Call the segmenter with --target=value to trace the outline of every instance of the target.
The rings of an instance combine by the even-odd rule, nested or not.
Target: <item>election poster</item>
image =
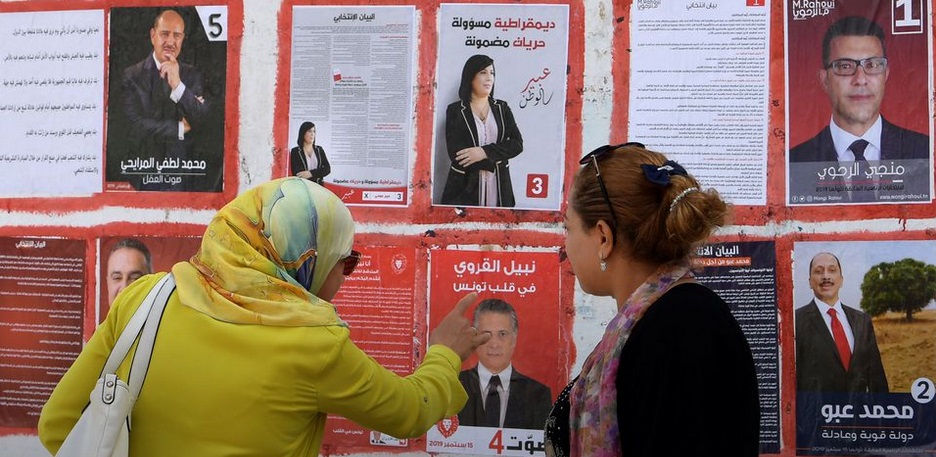
[[[0,145],[0,197],[16,198],[35,197],[86,197],[101,192],[101,155],[104,127],[104,12],[100,10],[75,11],[0,12],[0,135],[4,140]]]
[[[560,356],[559,252],[494,251],[452,248],[430,250],[430,327],[434,327],[460,298],[472,292],[479,294],[471,316],[472,324],[481,332],[491,332],[492,338],[463,363],[459,378],[468,393],[468,400],[462,411],[441,421],[427,432],[426,451],[482,455],[545,455],[543,428],[555,397],[568,381]]]
[[[566,5],[477,4],[443,4],[439,8],[438,28],[439,35],[437,68],[432,191],[432,204],[459,207],[493,207],[556,211],[561,205],[565,149],[565,112],[568,54],[569,9]]]
[[[787,203],[791,205],[839,205],[929,203],[933,198],[932,120],[933,110],[932,39],[930,4],[921,0],[851,1],[832,0],[814,1],[789,0],[786,10],[787,134]]]
[[[103,322],[118,294],[132,282],[147,274],[170,271],[176,263],[190,259],[200,249],[201,237],[128,236],[112,236],[99,239],[99,267],[98,278],[99,292],[97,323]]]
[[[627,133],[629,141],[638,141],[680,163],[707,187],[715,187],[725,199],[739,205],[765,205],[767,190],[767,156],[770,64],[771,2],[766,0],[669,2],[657,0],[635,0],[630,7],[630,31]]]
[[[289,176],[311,169],[317,179],[349,205],[402,207],[409,204],[411,158],[413,154],[413,110],[416,9],[412,6],[303,6],[292,8],[292,35],[289,88]]]
[[[758,381],[760,405],[760,454],[776,454],[780,452],[780,386],[777,291],[775,243],[771,241],[752,241],[748,242],[728,242],[707,244],[699,248],[694,259],[697,280],[711,289],[726,301],[743,332],[753,355]]]
[[[349,326],[351,339],[356,346],[373,358],[376,362],[400,376],[409,376],[414,370],[417,362],[413,357],[422,350],[414,339],[417,315],[425,315],[416,311],[417,301],[414,293],[417,267],[417,249],[410,247],[384,246],[364,246],[359,248],[362,256],[354,272],[346,278],[333,302],[341,319]],[[332,415],[328,418],[323,444],[344,453],[369,453],[411,450],[412,444],[408,438],[399,438],[368,429],[346,418]]]
[[[86,258],[86,244],[84,240],[56,238],[0,237],[0,350],[0,427],[36,427],[41,410],[55,386],[81,350],[83,341]]]
[[[224,182],[228,15],[226,5],[180,7],[114,7],[109,10],[109,46],[105,167],[105,191],[199,192],[222,192]]]
[[[927,455],[936,451],[936,394],[933,381],[936,377],[936,262],[936,245],[932,240],[904,241],[839,241],[794,243],[793,265],[796,389],[796,446],[798,455]]]

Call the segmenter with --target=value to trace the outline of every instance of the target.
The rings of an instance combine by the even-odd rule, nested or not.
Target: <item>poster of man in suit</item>
[[[223,188],[225,88],[227,57],[227,11],[225,6],[195,7],[152,7],[112,8],[110,12],[110,46],[105,185],[105,190],[167,191],[182,192],[220,192]]]
[[[463,363],[459,378],[468,395],[467,403],[458,414],[442,421],[427,433],[427,452],[464,453],[479,455],[530,455],[537,451],[543,453],[543,429],[555,398],[569,380],[567,368],[561,363],[563,332],[559,300],[559,255],[555,252],[505,252],[465,249],[439,249],[430,251],[429,322],[430,328],[444,316],[444,307],[471,292],[478,292],[478,298],[470,308],[472,325],[480,332],[491,332],[492,338]]]
[[[932,95],[929,36],[931,32],[927,4],[919,0],[876,2],[803,2],[789,0],[787,20],[787,48],[788,114],[786,135],[788,156],[788,203],[796,205],[931,202],[933,195],[932,164]]]
[[[936,377],[936,353],[921,348],[936,346],[936,243],[925,241],[798,242],[794,244],[793,265],[793,313],[795,342],[797,451],[798,455],[861,455],[871,452],[882,455],[906,453],[909,449],[936,450],[936,405],[933,381]]]

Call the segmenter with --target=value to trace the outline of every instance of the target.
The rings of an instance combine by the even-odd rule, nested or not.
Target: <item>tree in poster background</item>
[[[797,384],[796,415],[796,446],[798,455],[902,455],[931,453],[936,447],[936,389],[932,380],[936,377],[936,355],[929,349],[936,341],[936,301],[931,296],[925,307],[908,320],[905,311],[888,311],[873,317],[873,329],[886,375],[888,393],[804,390]],[[810,261],[820,253],[834,253],[844,277],[838,300],[842,305],[856,307],[864,301],[870,276],[881,276],[881,265],[896,264],[912,258],[915,264],[936,265],[936,251],[932,240],[891,241],[795,242],[793,253],[794,326],[800,329],[798,312],[810,304],[816,295],[808,285],[811,268]],[[906,281],[902,278],[894,278],[901,286],[926,291],[931,283]],[[804,376],[804,362],[797,357],[797,378]],[[832,344],[831,332],[823,328],[826,324],[820,322],[819,327],[827,333],[828,344]],[[795,339],[798,346],[803,336],[796,330]],[[883,296],[875,296],[873,301],[881,300]],[[889,296],[886,301],[891,302],[895,296]]]
[[[153,56],[154,48],[150,34],[157,17],[166,7],[112,8],[110,12],[110,38],[106,162],[106,190],[132,190],[220,192],[223,186],[225,93],[227,58],[227,18],[225,6],[172,8],[184,19],[184,38],[177,58],[184,70],[189,65],[201,75],[200,85],[203,89],[195,102],[188,99],[190,106],[208,108],[199,125],[192,123],[183,143],[166,149],[149,145],[173,144],[166,140],[133,141],[131,134],[140,124],[129,119],[127,109],[130,100],[137,100],[156,110],[155,100],[168,112],[163,113],[177,122],[184,116],[173,105],[161,103],[164,94],[147,91],[146,87],[158,85],[149,81],[125,85],[125,70]],[[185,94],[178,104],[184,108]]]
[[[905,313],[907,321],[912,321],[914,313],[920,311],[936,298],[936,266],[932,265],[910,258],[906,258],[895,262],[883,262],[876,265],[867,272],[861,285],[862,298],[860,307],[874,317],[889,311]]]

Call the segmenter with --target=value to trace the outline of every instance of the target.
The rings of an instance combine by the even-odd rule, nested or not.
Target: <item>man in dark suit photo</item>
[[[797,392],[888,393],[889,389],[871,318],[863,311],[844,305],[838,297],[844,280],[840,261],[834,254],[822,252],[813,257],[809,265],[809,283],[815,298],[808,304],[795,310],[795,343],[797,382]]]
[[[929,139],[927,135],[899,127],[884,119],[880,110],[885,91],[885,85],[891,70],[891,63],[887,57],[884,31],[877,23],[861,16],[848,16],[835,21],[827,30],[823,38],[822,53],[823,68],[818,71],[819,83],[829,99],[832,110],[831,122],[814,137],[792,148],[789,157],[790,162],[847,162],[929,158]]]
[[[499,299],[485,299],[479,303],[474,312],[473,325],[481,332],[490,332],[493,338],[475,350],[479,362],[475,367],[461,372],[459,378],[468,393],[468,402],[458,415],[459,425],[542,430],[552,405],[552,397],[549,387],[517,371],[512,364],[512,357],[517,344],[518,320],[515,310],[509,303]]]
[[[194,9],[123,8],[112,13],[111,75],[120,75],[120,81],[111,84],[108,118],[107,181],[118,183],[116,189],[125,190],[119,183],[128,183],[133,189],[151,191],[220,191],[223,147],[223,113],[215,111],[216,106],[224,107],[219,90],[209,88],[223,81],[218,79],[224,72],[224,42],[208,42]],[[144,45],[138,40],[146,35],[138,28],[144,24],[148,29],[149,43],[145,45],[145,57],[141,56]],[[208,67],[208,77],[193,62]],[[183,43],[188,50],[182,59]],[[189,35],[189,27],[195,35]]]

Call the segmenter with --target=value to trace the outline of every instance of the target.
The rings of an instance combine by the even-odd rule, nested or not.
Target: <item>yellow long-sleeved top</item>
[[[224,323],[178,302],[178,290],[170,298],[160,325],[147,377],[132,413],[130,451],[131,457],[189,455],[204,457],[244,455],[267,456],[316,456],[319,452],[327,412],[343,416],[365,427],[399,437],[420,436],[442,418],[456,414],[468,398],[457,377],[461,363],[457,353],[442,345],[430,346],[424,360],[412,375],[403,378],[380,366],[350,341],[348,328],[336,325],[309,327],[281,327]],[[145,296],[163,274],[144,276],[123,291],[104,323],[99,326],[71,368],[65,374],[42,411],[39,423],[40,441],[54,454],[76,423],[117,337]],[[128,357],[117,373],[126,380],[130,361]]]

